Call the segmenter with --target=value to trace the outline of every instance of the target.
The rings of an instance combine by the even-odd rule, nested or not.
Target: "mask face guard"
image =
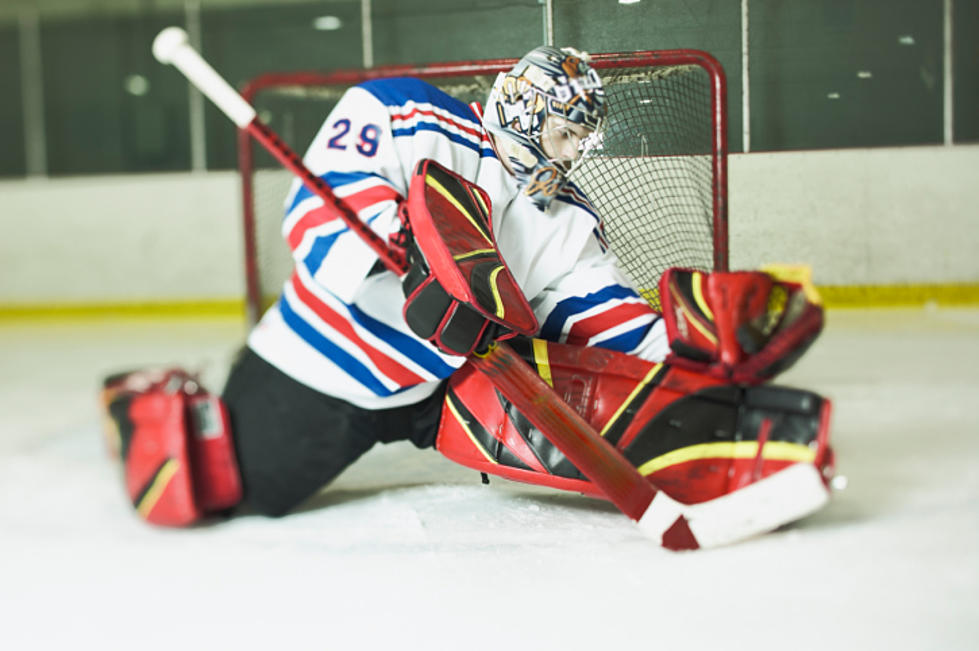
[[[560,113],[552,113],[546,107],[539,116],[541,127],[533,137],[497,127],[490,129],[498,138],[502,155],[506,157],[518,181],[523,187],[522,192],[530,198],[540,209],[544,210],[586,160],[593,157],[602,146],[605,123],[604,117],[597,117],[588,124],[573,122]],[[596,127],[578,141],[573,159],[562,159],[551,155],[545,142],[554,131],[583,126],[590,129],[592,124]],[[547,129],[548,117],[556,117],[566,122]]]
[[[525,165],[517,174],[518,179],[526,184],[522,191],[540,208],[545,210],[554,198],[567,184],[572,176],[579,170],[586,160],[593,157],[596,151],[601,149],[604,131],[604,117],[592,121],[596,128],[579,139],[573,158],[559,158],[554,155],[556,147],[549,147],[546,141],[554,131],[584,126],[567,120],[563,115],[556,115],[567,122],[550,128],[546,127],[549,116],[545,116],[544,127],[535,139],[526,139],[519,145],[526,153],[527,159],[533,158],[535,163],[531,166]],[[511,163],[515,162],[511,156]],[[548,149],[553,149],[549,154]]]
[[[540,150],[546,160],[560,169],[567,178],[580,168],[584,161],[596,155],[596,151],[602,148],[604,135],[605,121],[603,117],[591,122],[595,126],[574,123],[566,120],[562,116],[558,116],[564,123],[547,127],[548,121],[551,116],[545,119],[545,127],[540,136]],[[567,152],[567,147],[560,144],[570,138],[575,138],[577,142],[574,148],[574,155],[561,157],[556,154]],[[587,129],[587,133],[583,135],[576,133],[575,127]]]

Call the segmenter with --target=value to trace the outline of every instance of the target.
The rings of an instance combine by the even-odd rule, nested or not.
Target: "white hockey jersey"
[[[348,90],[325,121],[305,156],[305,164],[384,239],[398,230],[397,205],[406,194],[416,162],[429,157],[482,187],[492,200],[492,222],[499,249],[542,324],[539,336],[554,341],[605,347],[659,362],[668,352],[664,324],[618,268],[613,254],[607,250],[599,217],[586,197],[570,183],[543,213],[528,200],[500,162],[475,110],[421,80],[405,78],[370,81]],[[280,297],[249,336],[248,344],[255,352],[293,378],[321,392],[373,410],[414,403],[431,394],[439,383],[465,362],[465,358],[446,355],[412,333],[402,318],[404,300],[399,279],[389,271],[376,272],[377,256],[337,218],[322,208],[322,202],[296,181],[288,196],[282,233],[292,250],[296,266]]]

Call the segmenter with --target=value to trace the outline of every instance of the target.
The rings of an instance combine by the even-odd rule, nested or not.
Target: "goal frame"
[[[590,64],[597,70],[632,67],[693,65],[702,68],[710,78],[712,129],[711,147],[713,271],[729,270],[728,242],[726,77],[721,64],[706,51],[688,49],[591,54]],[[472,60],[416,65],[395,65],[370,68],[343,69],[330,72],[307,71],[267,73],[250,80],[241,89],[241,95],[251,105],[258,93],[279,86],[353,85],[373,79],[404,76],[432,79],[450,78],[468,75],[492,75],[508,71],[518,62],[517,58]],[[256,324],[261,315],[263,300],[260,283],[255,222],[254,155],[252,140],[247,130],[239,128],[237,133],[239,175],[241,180],[242,218],[246,313],[249,324]]]

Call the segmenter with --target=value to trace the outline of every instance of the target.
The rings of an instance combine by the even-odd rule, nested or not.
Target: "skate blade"
[[[716,547],[740,541],[775,529],[780,526],[804,517],[822,508],[829,500],[829,491],[816,467],[808,463],[797,463],[743,488],[709,501],[693,505],[680,503],[660,490],[637,523],[642,532],[668,549],[679,550]]]

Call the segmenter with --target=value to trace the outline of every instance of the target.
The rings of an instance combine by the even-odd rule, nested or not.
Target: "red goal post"
[[[672,265],[711,270],[728,270],[726,84],[722,67],[711,55],[694,49],[592,54],[592,64],[604,80],[610,110],[602,145],[571,179],[588,194],[603,220],[608,241],[625,269],[655,308],[660,306],[654,287],[661,272]],[[267,73],[249,82],[240,93],[293,148],[303,152],[322,121],[345,89],[369,79],[408,76],[424,79],[464,101],[483,102],[496,75],[510,69],[518,59],[498,59],[412,66],[406,65],[324,72]],[[248,133],[239,129],[238,146],[241,181],[247,315],[254,324],[267,304],[275,299],[290,271],[291,259],[277,229],[283,216],[283,201],[292,176],[270,160],[259,161]]]

